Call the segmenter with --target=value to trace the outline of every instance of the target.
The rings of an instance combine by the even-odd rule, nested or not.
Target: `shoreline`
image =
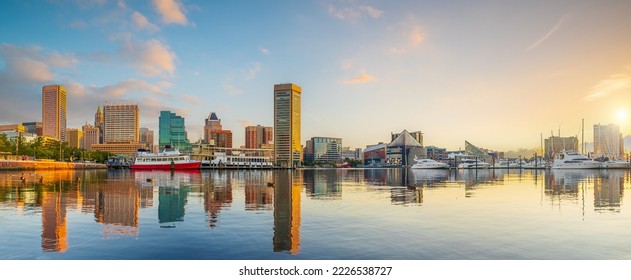
[[[105,164],[91,163],[58,162],[57,161],[25,160],[0,160],[0,170],[14,171],[31,170],[53,170],[86,169],[106,169],[107,167]]]

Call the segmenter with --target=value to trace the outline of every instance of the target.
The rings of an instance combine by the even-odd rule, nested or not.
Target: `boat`
[[[552,162],[551,169],[595,169],[604,167],[603,163],[591,159],[584,155],[580,154],[576,151],[563,151],[559,157]]]
[[[416,156],[413,160],[417,162],[410,167],[412,169],[440,169],[449,168],[449,165],[445,163],[436,161],[431,159],[417,159]]]
[[[199,169],[202,161],[193,160],[187,155],[181,154],[178,150],[167,145],[167,147],[160,153],[151,153],[147,150],[141,149],[136,152],[132,163],[130,166],[131,169],[158,170],[182,170]]]
[[[621,160],[611,160],[602,163],[604,168],[613,169],[626,169],[631,168],[631,165],[629,161]]]
[[[464,158],[465,159],[461,159],[459,165],[458,163],[458,168],[461,169],[485,169],[490,167],[490,164],[476,159]]]
[[[520,168],[527,163],[521,159],[501,159],[495,163],[492,167],[497,169]]]
[[[545,169],[549,166],[548,165],[544,160],[540,158],[535,158],[537,159],[532,159],[532,160],[522,165],[522,168],[527,169]]]

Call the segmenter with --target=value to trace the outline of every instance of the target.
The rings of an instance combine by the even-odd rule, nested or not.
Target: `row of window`
[[[162,162],[181,161],[185,161],[185,157],[166,157],[162,158],[139,158],[138,157],[137,162]]]

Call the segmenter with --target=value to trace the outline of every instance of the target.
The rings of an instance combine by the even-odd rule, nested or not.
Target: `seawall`
[[[92,163],[84,163],[62,162],[39,160],[34,161],[32,160],[0,160],[0,170],[57,170],[80,169],[104,169],[108,167],[104,164]]]

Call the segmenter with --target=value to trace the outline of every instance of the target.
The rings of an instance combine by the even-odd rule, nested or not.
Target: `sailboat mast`
[[[582,133],[581,146],[581,154],[584,154],[584,117],[582,120],[581,135]]]

